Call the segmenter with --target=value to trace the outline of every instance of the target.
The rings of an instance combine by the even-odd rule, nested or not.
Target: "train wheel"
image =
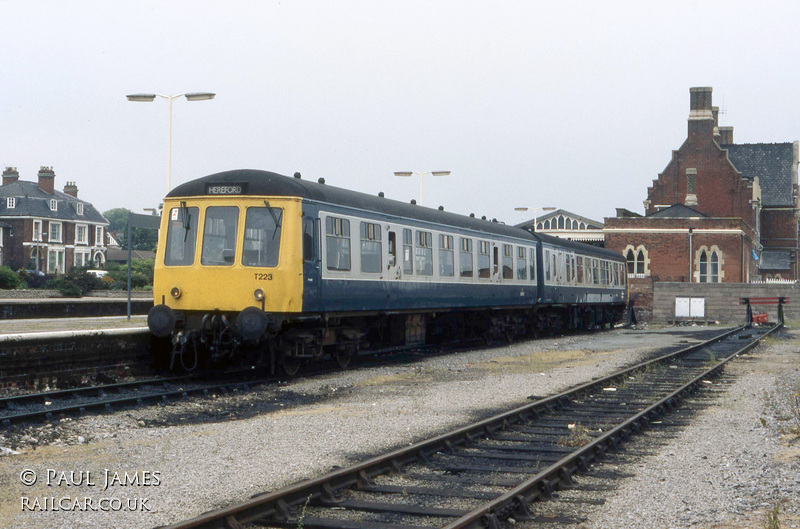
[[[296,357],[284,357],[280,365],[281,369],[286,376],[293,377],[299,372],[301,365],[301,361]]]
[[[346,349],[341,349],[336,352],[335,357],[336,363],[338,367],[344,369],[348,367],[352,359],[352,355],[350,351]]]

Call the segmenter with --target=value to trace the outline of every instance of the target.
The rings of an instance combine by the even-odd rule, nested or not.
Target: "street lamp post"
[[[536,215],[537,210],[541,210],[542,212],[549,211],[553,211],[557,208],[553,207],[536,207],[532,208],[524,207],[515,207],[513,210],[523,212],[532,209],[533,213],[533,231],[536,232],[537,224],[537,213]]]
[[[172,129],[172,120],[173,114],[172,109],[173,101],[178,98],[185,96],[188,101],[196,101],[209,100],[214,98],[216,94],[205,92],[197,92],[193,93],[185,93],[174,95],[150,94],[131,94],[126,96],[129,101],[136,102],[152,102],[157,97],[168,100],[168,148],[167,171],[167,192],[171,191],[171,173]]]
[[[419,204],[422,205],[423,201],[423,178],[425,175],[442,176],[448,176],[452,173],[449,171],[428,171],[424,172],[406,171],[399,172],[394,172],[394,175],[400,177],[410,177],[417,174],[420,178],[420,195]]]

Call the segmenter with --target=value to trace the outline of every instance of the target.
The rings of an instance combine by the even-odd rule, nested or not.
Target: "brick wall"
[[[718,321],[722,323],[744,323],[746,315],[746,306],[738,304],[741,297],[790,297],[790,303],[784,307],[785,319],[790,320],[800,320],[800,287],[796,284],[771,284],[725,283],[709,284],[665,282],[653,284],[653,323],[667,323],[675,321],[675,297],[705,298],[705,316],[702,321]],[[777,307],[768,305],[755,305],[752,312],[767,312],[771,321],[777,321]]]

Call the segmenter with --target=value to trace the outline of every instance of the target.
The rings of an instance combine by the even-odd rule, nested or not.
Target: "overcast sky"
[[[245,167],[326,179],[328,184],[405,201],[419,197],[419,180],[393,177],[393,171],[452,170],[452,176],[424,178],[424,205],[516,223],[531,217],[514,211],[515,206],[562,208],[597,220],[614,215],[616,206],[641,212],[648,187],[686,138],[690,86],[713,86],[713,102],[723,110],[719,124],[734,127],[735,143],[782,142],[799,140],[798,2],[426,1],[168,1],[75,1],[0,0],[0,165],[17,167],[23,180],[35,180],[40,165],[54,167],[57,190],[76,180],[81,196],[99,209],[155,207],[166,192],[168,104],[159,99],[152,103],[128,103],[125,94],[146,92],[170,95],[202,91],[216,92],[214,101],[174,102],[172,185],[220,171]]]

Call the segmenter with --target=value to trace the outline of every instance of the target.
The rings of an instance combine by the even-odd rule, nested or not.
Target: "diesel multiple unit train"
[[[293,376],[303,364],[331,358],[344,368],[358,351],[371,351],[472,337],[500,340],[570,329],[594,328],[616,322],[623,316],[627,295],[625,262],[621,255],[604,249],[529,232],[500,223],[460,215],[342,189],[324,184],[258,170],[234,170],[199,178],[176,187],[165,199],[156,260],[154,287],[155,305],[148,317],[149,328],[167,347],[172,368],[184,370],[243,362],[266,365]]]

